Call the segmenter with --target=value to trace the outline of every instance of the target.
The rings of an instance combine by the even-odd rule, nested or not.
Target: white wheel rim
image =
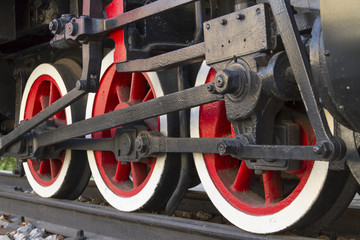
[[[193,153],[195,164],[201,181],[209,197],[222,215],[235,225],[244,230],[251,232],[264,234],[277,232],[288,228],[300,220],[310,209],[314,204],[321,192],[327,176],[329,163],[325,162],[315,162],[309,177],[303,189],[293,202],[291,202],[288,206],[276,213],[269,215],[256,216],[245,213],[239,210],[229,203],[221,194],[213,182],[210,176],[202,154]],[[200,107],[191,109],[191,138],[200,138],[199,127],[199,113]],[[197,77],[196,85],[200,85],[205,83],[210,69],[204,62]]]
[[[106,200],[114,207],[122,211],[133,211],[142,208],[154,194],[161,180],[161,177],[164,169],[166,156],[165,154],[158,156],[152,173],[147,183],[140,192],[133,196],[129,197],[122,197],[114,193],[105,183],[99,171],[96,161],[94,151],[87,151],[90,168],[97,186],[99,190]],[[151,81],[156,97],[164,96],[157,73],[153,72],[146,73]],[[102,62],[101,73],[101,80],[106,71],[114,62],[114,50],[105,56]],[[88,101],[86,111],[86,117],[87,119],[92,117],[93,106],[95,98],[95,92],[88,95]],[[163,135],[167,136],[167,120],[166,116],[160,116],[160,131]],[[86,138],[91,138],[91,135],[87,135]]]
[[[33,71],[28,80],[25,86],[20,108],[20,113],[19,119],[20,121],[24,120],[25,108],[30,91],[34,83],[40,76],[44,75],[48,75],[52,77],[56,82],[59,88],[61,95],[64,96],[68,92],[62,77],[57,69],[54,65],[50,64],[41,64]],[[71,157],[71,151],[67,149],[64,159],[61,170],[54,183],[48,186],[44,186],[38,183],[35,179],[31,171],[27,162],[24,162],[23,165],[25,173],[30,184],[34,191],[39,195],[43,197],[51,197],[57,193],[61,189],[65,179],[67,173],[69,168]],[[72,118],[71,111],[70,107],[65,108],[66,118],[67,123],[70,124],[72,123]]]

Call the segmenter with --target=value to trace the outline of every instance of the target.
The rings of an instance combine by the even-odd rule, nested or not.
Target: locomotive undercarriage
[[[358,186],[349,173],[348,166],[356,179],[360,182],[359,157],[353,130],[358,131],[357,112],[336,95],[334,86],[342,80],[328,76],[325,58],[332,54],[322,46],[321,9],[303,8],[306,1],[297,1],[293,7],[289,1],[278,0],[260,1],[238,1],[222,3],[188,0],[170,1],[160,0],[146,4],[142,1],[128,1],[123,13],[104,18],[101,0],[84,0],[82,17],[64,15],[49,24],[54,35],[51,46],[64,49],[82,45],[82,72],[75,86],[66,93],[55,93],[60,96],[51,102],[51,86],[49,99],[40,100],[42,109],[27,116],[25,104],[20,112],[20,119],[25,119],[12,131],[0,138],[0,152],[5,155],[40,164],[50,159],[61,159],[67,150],[88,150],[88,157],[94,153],[94,163],[89,162],[94,175],[103,177],[108,189],[123,198],[136,197],[146,183],[144,175],[137,180],[139,166],[152,169],[151,161],[165,157],[167,162],[175,162],[165,171],[173,172],[174,182],[165,186],[163,177],[157,182],[162,190],[151,196],[149,201],[134,207],[121,206],[112,195],[106,199],[119,210],[130,211],[141,208],[153,210],[165,205],[169,215],[173,212],[190,184],[192,165],[191,153],[206,191],[224,216],[236,225],[248,231],[259,233],[277,232],[288,228],[313,226],[309,231],[323,227],[347,206]],[[119,171],[131,171],[134,187],[132,195],[123,194],[124,188],[112,180],[106,181],[108,164],[94,174],[93,168],[99,163],[98,152],[112,152],[116,168],[115,179]],[[165,30],[171,22],[168,15],[160,15],[168,11],[178,17],[182,15],[192,16],[193,25],[185,27],[181,37],[161,35],[145,31],[147,27],[153,30],[158,26],[149,20],[158,19]],[[56,116],[88,94],[91,108],[84,120],[72,121]],[[107,65],[107,55],[102,63],[104,37],[115,33],[123,28],[123,42],[115,38],[115,51],[109,52],[114,56]],[[107,75],[116,68],[125,83],[118,84]],[[353,97],[358,85],[352,78],[347,85],[351,90],[347,99]],[[114,104],[106,94],[99,100],[103,93],[112,89],[118,100]],[[158,71],[156,76],[142,72]],[[281,215],[295,213],[288,219]],[[71,64],[56,62],[69,68]],[[321,88],[325,85],[331,90],[325,91]],[[102,100],[106,107],[98,107]],[[323,179],[313,180],[317,174]],[[177,33],[174,26],[171,33]],[[170,126],[177,130],[168,130]],[[306,195],[306,191],[315,193]]]

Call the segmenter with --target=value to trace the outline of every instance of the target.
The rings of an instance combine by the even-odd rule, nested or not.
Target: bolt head
[[[49,29],[50,31],[54,30],[54,24],[55,23],[51,22],[49,24]]]
[[[215,88],[214,83],[212,83],[207,86],[207,90],[211,93],[216,93],[216,89]]]
[[[319,142],[321,143],[317,143],[313,148],[313,151],[317,156],[322,157],[327,157],[329,155],[330,151],[330,147],[328,142]]]
[[[76,35],[77,31],[77,24],[73,22],[71,22],[67,24],[67,31],[69,34],[73,36]]]
[[[135,147],[136,151],[140,153],[141,154],[146,154],[148,150],[147,142],[148,144],[148,142],[146,137],[144,136],[138,136],[135,141]]]
[[[238,153],[240,148],[239,143],[239,142],[230,139],[228,140],[220,141],[217,146],[217,150],[220,156],[223,156],[227,154],[236,154]]]
[[[224,80],[223,76],[219,75],[216,80],[216,85],[218,88],[222,88],[225,84],[225,80]]]
[[[224,142],[220,142],[217,147],[217,150],[220,156],[224,156],[226,152],[226,146]]]
[[[210,28],[210,24],[206,24],[206,29],[209,30]]]
[[[321,155],[322,154],[324,150],[322,145],[320,144],[318,144],[313,147],[313,152],[318,155]]]
[[[52,21],[49,23],[49,30],[57,33],[57,32],[59,28],[59,24],[57,20],[56,19]]]

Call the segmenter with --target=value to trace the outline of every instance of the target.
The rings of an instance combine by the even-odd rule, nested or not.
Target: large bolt
[[[239,142],[235,140],[230,139],[228,140],[224,140],[219,142],[217,146],[217,150],[220,156],[229,155],[229,154],[233,154],[235,155],[239,153],[240,147]]]
[[[53,34],[58,34],[63,30],[63,26],[62,21],[63,20],[55,19],[49,23],[49,30],[52,31]]]
[[[86,90],[86,86],[87,84],[86,80],[79,80],[76,82],[76,86],[77,90]]]
[[[240,96],[243,93],[246,86],[246,82],[248,81],[247,76],[247,75],[241,64],[237,63],[235,63],[230,66],[230,67],[219,72],[217,74],[215,77],[215,84],[216,92],[222,95],[227,94],[231,94],[236,96]]]
[[[211,83],[208,85],[207,84],[207,88],[208,92],[213,93],[213,94],[217,92],[216,91],[214,83],[213,82]]]
[[[327,142],[321,142],[317,143],[313,148],[313,151],[317,156],[322,157],[327,157],[329,155],[330,151],[329,143]]]
[[[225,74],[220,74],[222,75],[218,75],[216,79],[216,87],[219,88],[223,88],[225,84],[225,80],[224,78],[228,77],[223,75]]]
[[[125,134],[121,134],[120,139],[120,153],[124,155],[129,155],[131,154],[132,146],[132,140],[131,136],[127,133],[123,133]]]
[[[147,137],[144,135],[140,135],[136,138],[135,143],[135,147],[136,151],[143,155],[147,153],[149,149],[148,146],[149,142]]]
[[[55,22],[50,22],[49,25],[49,30],[52,31],[56,31],[57,27],[57,23]]]
[[[75,22],[71,22],[67,24],[67,30],[68,34],[73,35],[71,36],[75,36],[77,33],[77,24]]]

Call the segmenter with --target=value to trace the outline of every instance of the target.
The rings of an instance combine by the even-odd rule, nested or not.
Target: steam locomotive
[[[174,212],[187,190],[201,182],[207,194],[220,213],[232,223],[245,231],[262,234],[298,229],[307,232],[319,231],[340,215],[352,200],[360,182],[359,134],[360,128],[359,94],[360,60],[360,2],[353,0],[344,2],[332,0],[108,0],[13,0],[0,2],[0,45],[2,77],[0,83],[0,155],[15,157],[21,161],[25,174],[34,191],[41,197],[75,199],[82,193],[92,175],[101,194],[116,209],[129,212],[139,210],[157,211],[163,209],[170,215]]]

